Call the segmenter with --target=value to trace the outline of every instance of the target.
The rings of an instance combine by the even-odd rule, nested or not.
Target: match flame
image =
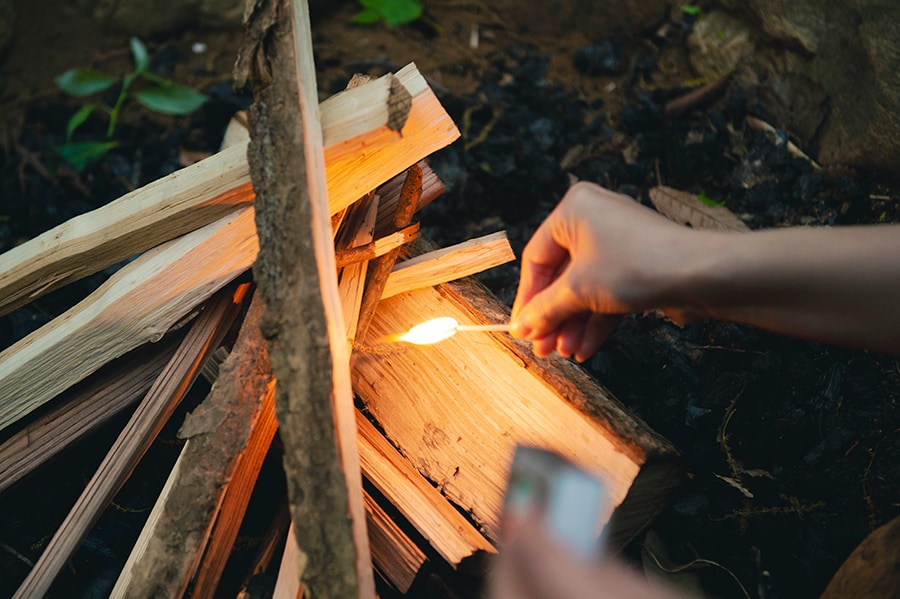
[[[479,324],[470,324],[462,325],[455,319],[451,317],[438,317],[415,326],[405,333],[392,334],[381,339],[376,343],[383,343],[406,342],[419,345],[432,344],[446,339],[461,331],[482,332],[507,332],[511,329],[509,323]]]
[[[440,317],[420,324],[411,328],[411,329],[397,338],[397,340],[419,345],[432,344],[446,339],[456,334],[459,324],[453,317]]]

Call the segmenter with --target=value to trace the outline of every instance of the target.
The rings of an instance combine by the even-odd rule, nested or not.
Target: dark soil
[[[660,183],[722,201],[753,228],[900,222],[897,188],[866,174],[836,167],[815,171],[807,160],[789,155],[783,143],[746,126],[746,115],[770,119],[755,99],[731,87],[713,102],[673,119],[664,116],[666,102],[689,91],[684,44],[691,17],[678,16],[662,37],[651,31],[639,40],[549,37],[503,19],[504,13],[473,3],[429,3],[430,22],[399,29],[351,26],[352,3],[314,17],[319,84],[324,96],[341,89],[353,72],[383,73],[415,60],[462,131],[464,137],[429,160],[448,190],[421,215],[424,233],[443,246],[505,228],[517,253],[575,178],[594,181],[648,203],[647,190]],[[671,570],[691,563],[690,576],[665,576],[709,597],[817,597],[844,558],[872,530],[898,514],[900,427],[894,405],[900,395],[900,362],[895,358],[788,338],[729,323],[703,322],[681,328],[653,313],[627,317],[586,368],[617,397],[683,452],[686,480],[648,532],[626,549],[625,557],[660,575],[656,559]],[[14,48],[3,67],[3,79],[14,83],[3,91],[0,166],[0,252],[178,168],[186,151],[214,153],[231,113],[249,104],[249,94],[231,90],[230,69],[241,34],[186,31],[147,42],[156,72],[204,90],[212,99],[195,115],[176,119],[159,117],[132,106],[120,130],[121,145],[80,175],[61,163],[53,150],[64,138],[65,122],[80,104],[55,91],[51,77],[72,66],[90,66],[123,74],[128,67],[127,36],[98,35],[87,49],[60,56],[31,39],[52,62],[38,70],[24,49]],[[12,593],[70,506],[116,432],[116,424],[0,499],[0,596]],[[178,448],[172,431],[165,433],[63,577],[57,596],[89,597],[106,595]],[[5,348],[65,310],[108,276],[108,271],[64,289],[0,319],[0,348]],[[504,301],[512,303],[518,272],[513,264],[478,277]],[[103,135],[104,122],[88,122],[84,137]],[[481,28],[478,49],[469,46],[473,24]],[[191,51],[196,41],[208,44],[203,54]]]

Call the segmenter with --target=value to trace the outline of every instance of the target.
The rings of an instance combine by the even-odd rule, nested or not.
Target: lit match
[[[419,345],[432,344],[446,339],[460,332],[472,331],[477,332],[502,332],[510,330],[510,324],[461,325],[453,317],[441,317],[420,324],[413,327],[407,332],[386,337],[384,342],[405,342]]]

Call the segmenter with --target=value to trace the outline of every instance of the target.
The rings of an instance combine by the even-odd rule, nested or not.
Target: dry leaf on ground
[[[649,190],[649,196],[652,203],[658,211],[672,220],[699,229],[707,229],[740,231],[745,232],[750,230],[744,222],[727,208],[720,206],[710,206],[699,200],[696,195],[664,186],[658,186]]]

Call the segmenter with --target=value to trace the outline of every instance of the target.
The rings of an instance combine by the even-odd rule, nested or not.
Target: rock
[[[15,12],[12,4],[12,0],[0,0],[0,56],[2,56],[11,43],[15,32]]]
[[[827,10],[827,5],[846,3],[848,0],[826,3],[805,0],[720,0],[719,4],[734,11],[742,10],[754,16],[767,36],[785,43],[812,55],[818,50],[820,40],[825,31]]]
[[[814,80],[801,72],[786,71],[782,73],[755,63],[743,64],[736,70],[732,79],[735,85],[744,91],[748,105],[760,105],[765,107],[769,119],[773,121],[773,125],[790,133],[793,140],[802,148],[808,149],[814,145],[814,140],[828,112],[828,95],[822,86]]]
[[[777,43],[769,45],[768,62],[776,76],[806,78],[827,93],[829,109],[812,142],[819,147],[817,158],[824,165],[840,164],[896,178],[897,158],[900,154],[900,3],[895,0],[836,0],[829,2],[814,0],[718,0],[718,4],[748,17],[759,25],[762,35]],[[791,130],[785,123],[771,123],[776,126]],[[803,93],[803,86],[796,86],[796,93]],[[766,53],[760,50],[762,60]]]
[[[751,30],[748,24],[720,10],[714,10],[706,14],[702,15],[694,25],[687,41],[690,53],[689,58],[693,70],[699,77],[714,77],[730,71],[747,58],[753,55],[755,47],[751,37]]]
[[[864,597],[868,599],[892,599],[900,596],[900,517],[896,517],[873,532],[861,542],[837,571],[819,599],[842,599],[848,597]]]
[[[579,72],[588,75],[613,74],[618,73],[623,67],[623,53],[620,41],[616,38],[608,38],[600,43],[586,46],[579,49],[575,56],[575,65]]]
[[[832,110],[824,124],[821,136],[820,160],[825,163],[844,163],[870,170],[881,171],[895,175],[900,149],[900,4],[890,0],[858,0],[859,10],[851,12],[852,20],[834,32],[835,37],[814,59],[813,70],[831,96]],[[858,21],[858,27],[851,26]]]

